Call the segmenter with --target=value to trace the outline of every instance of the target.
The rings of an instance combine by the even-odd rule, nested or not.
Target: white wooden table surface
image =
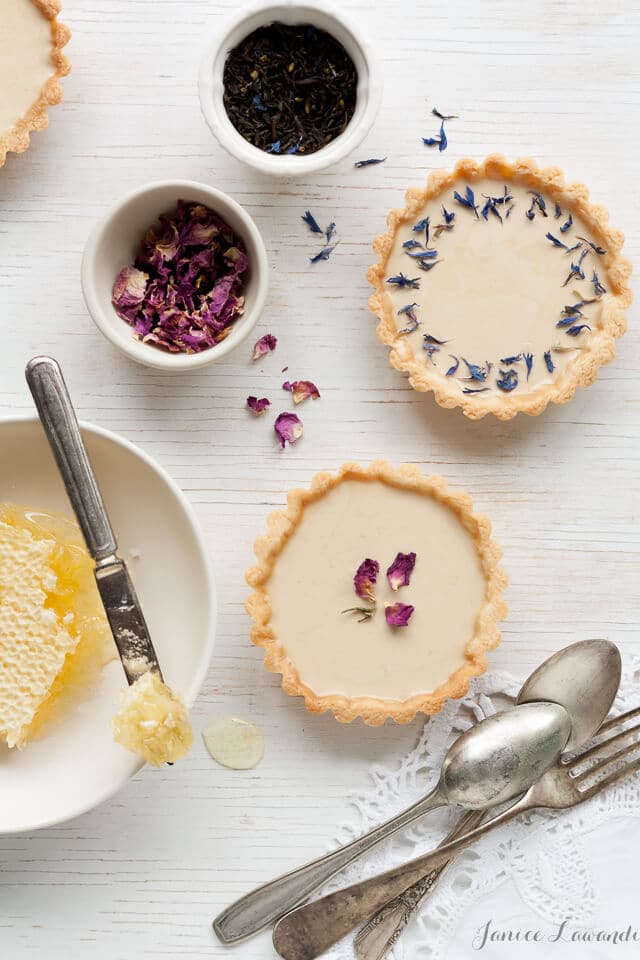
[[[344,5],[372,38],[383,63],[386,87],[378,122],[357,155],[311,180],[282,183],[255,175],[222,153],[200,115],[195,79],[206,27],[220,22],[234,0],[67,0],[63,17],[73,30],[64,102],[26,155],[10,158],[0,174],[0,415],[32,411],[22,372],[29,355],[46,350],[60,359],[81,415],[136,442],[165,466],[191,498],[206,534],[218,579],[220,608],[216,654],[193,716],[197,730],[212,715],[227,711],[253,717],[267,732],[266,758],[254,772],[230,772],[212,763],[199,738],[190,756],[172,770],[142,772],[116,799],[70,823],[36,833],[0,839],[0,956],[9,960],[29,957],[64,958],[221,957],[227,953],[213,937],[209,920],[223,905],[256,884],[327,848],[338,823],[348,815],[347,791],[364,783],[370,761],[392,762],[414,741],[419,724],[371,729],[307,715],[299,703],[284,696],[249,641],[243,575],[268,512],[283,504],[287,488],[347,459],[413,461],[469,490],[479,508],[491,515],[510,578],[508,623],[491,664],[523,674],[543,657],[573,639],[606,635],[626,652],[639,651],[640,609],[640,341],[635,307],[617,359],[571,403],[532,420],[470,422],[410,390],[375,339],[364,272],[371,260],[370,241],[407,186],[421,183],[431,166],[496,150],[560,164],[571,178],[585,181],[627,235],[627,253],[637,266],[640,253],[640,191],[638,187],[640,8],[630,0],[487,0],[448,0],[447,4],[345,0]],[[151,178],[186,177],[215,184],[245,204],[263,233],[270,258],[271,291],[259,331],[278,334],[278,352],[251,367],[247,348],[198,374],[167,379],[127,362],[102,339],[85,311],[79,284],[80,257],[90,227],[119,194]],[[248,392],[278,398],[284,365],[291,375],[316,380],[323,398],[301,409],[307,433],[296,447],[280,452],[269,423],[251,421],[243,406]],[[337,220],[341,242],[331,260],[311,267],[308,258],[316,246],[299,218],[308,206],[320,221]],[[425,149],[419,137],[435,132],[433,107],[462,116],[448,126],[450,147],[444,156]],[[238,960],[273,956],[267,935],[236,949]],[[353,159],[389,155],[383,166],[354,171]]]

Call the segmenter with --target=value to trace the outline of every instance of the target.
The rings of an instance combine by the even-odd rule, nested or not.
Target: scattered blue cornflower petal
[[[552,359],[551,354],[551,350],[544,352],[544,359],[549,373],[553,373],[555,366]]]
[[[519,354],[501,359],[500,363],[506,366],[510,366],[521,361],[522,359],[522,354]]]
[[[483,392],[487,392],[489,389],[488,387],[476,388],[464,387],[462,391],[465,394],[475,394]]]
[[[524,353],[523,356],[525,362],[527,374],[527,380],[529,380],[530,374],[532,369],[534,358],[532,354],[528,353]]]
[[[327,244],[330,244],[332,239],[335,232],[336,226],[335,222],[331,221],[327,227],[325,233]]]
[[[467,185],[464,198],[458,191],[454,191],[453,195],[455,200],[463,206],[467,207],[472,210],[478,219],[478,211],[473,190]]]
[[[386,282],[390,284],[398,286],[400,288],[405,288],[418,289],[420,285],[420,278],[408,278],[401,272],[396,276],[387,278]]]
[[[300,137],[293,146],[289,148],[286,152],[287,155],[292,155],[297,153],[301,145],[302,137]]]
[[[414,259],[419,260],[431,260],[436,259],[438,255],[438,251],[433,249],[413,253],[408,250],[406,255]]]
[[[433,355],[440,351],[440,347],[436,344],[428,343],[423,343],[423,348],[427,353],[429,357],[433,362]]]
[[[423,144],[427,146],[432,146],[439,145],[440,141],[440,137],[436,137],[424,138],[423,136],[422,140]]]
[[[267,112],[267,107],[263,103],[259,94],[257,94],[253,97],[252,104],[257,110],[261,112]]]
[[[554,247],[562,248],[568,252],[569,247],[565,243],[554,236],[551,232],[546,232],[546,238],[551,241]]]
[[[430,221],[430,218],[427,216],[416,222],[412,228],[413,232],[419,233],[427,229]]]
[[[559,228],[561,233],[565,233],[569,230],[573,223],[572,215],[570,213],[567,218],[563,224]]]
[[[322,260],[328,260],[336,246],[337,245],[333,244],[324,247],[319,253],[312,257],[310,257],[310,262],[314,264]]]
[[[505,371],[500,370],[500,376],[496,382],[498,388],[505,392],[510,392],[518,386],[518,375],[517,371],[512,369]]]
[[[386,159],[386,157],[382,158],[371,158],[363,160],[357,161],[353,164],[355,168],[360,168],[378,164],[383,163]]]
[[[476,364],[470,363],[463,357],[462,359],[468,369],[470,375],[470,379],[477,380],[481,382],[484,382],[491,368],[491,364],[486,364],[484,368]]]
[[[559,203],[556,200],[555,205],[555,218],[558,219],[562,216],[562,209]]]
[[[448,141],[445,133],[444,124],[444,120],[442,120],[440,128],[439,147],[439,152],[445,151],[448,145]]]
[[[568,253],[572,253],[576,250],[581,249],[582,245],[581,241],[576,243],[572,247],[568,247],[566,252]]]
[[[403,249],[414,249],[417,247],[422,247],[422,244],[418,241],[414,239],[409,239],[402,244]]]
[[[443,204],[442,209],[444,218],[446,224],[450,224],[455,218],[455,211],[450,212],[446,210]]]
[[[434,107],[432,110],[432,114],[443,121],[447,120],[458,119],[458,115],[444,115]]]
[[[575,323],[577,319],[581,319],[583,315],[579,310],[576,313],[566,316],[558,321],[556,326],[560,328],[568,327]]]
[[[459,358],[453,355],[449,355],[452,360],[454,360],[454,364],[448,369],[445,375],[446,377],[453,376],[457,372],[460,362]]]
[[[429,262],[425,260],[418,260],[417,265],[423,272],[428,272],[436,266],[442,261],[438,260],[432,261],[434,262]]]
[[[597,299],[600,296],[605,294],[607,291],[599,279],[596,270],[594,270],[592,279],[592,283],[594,287],[594,292]]]
[[[281,151],[281,142],[282,141],[278,140],[274,141],[266,151],[268,153],[279,154]]]
[[[413,312],[413,309],[418,305],[415,301],[402,307],[397,311],[397,315],[409,314]]]
[[[446,344],[449,341],[441,340],[430,334],[426,333],[423,337],[424,342],[427,343],[435,344],[439,346]]]
[[[587,239],[582,237],[576,238],[585,243],[596,253],[601,256],[606,254],[606,250]]]
[[[320,227],[315,219],[308,209],[302,217],[303,221],[309,226],[310,230],[314,233],[322,234],[324,231]]]
[[[573,326],[566,331],[569,336],[576,337],[581,333],[584,329],[591,330],[591,327],[587,324],[582,324]]]

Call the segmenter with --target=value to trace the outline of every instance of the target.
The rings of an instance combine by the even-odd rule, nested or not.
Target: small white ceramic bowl
[[[121,437],[84,423],[81,430],[124,558],[128,563],[166,680],[191,707],[204,680],[213,649],[215,625],[216,590],[206,548],[189,503],[168,475],[150,457]],[[113,740],[110,720],[119,707],[119,693],[127,683],[118,657],[105,667],[91,695],[72,707],[37,739],[21,750],[0,746],[0,834],[37,829],[78,816],[115,794],[143,765],[140,760]],[[0,499],[38,509],[58,511],[74,516],[39,420],[31,418],[0,420]],[[173,766],[171,776],[181,777],[181,764]]]
[[[268,287],[268,265],[265,247],[254,221],[238,203],[222,192],[205,184],[183,180],[151,182],[123,196],[93,230],[86,244],[82,262],[81,279],[85,302],[94,321],[104,336],[132,360],[165,372],[186,372],[197,369],[217,360],[234,350],[249,334],[254,327],[264,306]],[[197,353],[169,353],[155,346],[137,340],[130,325],[118,316],[112,303],[113,283],[122,268],[133,263],[140,242],[146,230],[157,221],[160,215],[174,210],[179,199],[203,203],[219,215],[244,241],[249,261],[245,292],[245,310],[225,339],[215,346]]]
[[[222,145],[231,155],[262,173],[286,177],[307,175],[336,163],[357,147],[370,130],[379,109],[382,93],[382,81],[376,58],[359,25],[354,24],[346,15],[322,0],[308,0],[302,3],[289,0],[274,3],[269,0],[259,0],[234,14],[228,22],[213,32],[201,63],[199,78],[199,93],[202,112],[210,128]],[[345,131],[329,144],[310,155],[281,155],[269,154],[251,145],[230,122],[223,101],[223,72],[228,53],[257,28],[273,22],[292,24],[312,24],[330,34],[341,43],[354,62],[358,76],[357,99],[355,112]]]

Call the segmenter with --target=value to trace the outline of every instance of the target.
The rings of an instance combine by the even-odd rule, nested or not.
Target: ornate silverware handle
[[[228,944],[243,940],[271,924],[305,900],[321,886],[358,857],[376,844],[430,811],[447,803],[438,786],[429,795],[399,815],[352,842],[322,857],[260,887],[243,897],[224,910],[213,922],[214,931],[221,941]]]
[[[428,873],[393,899],[389,901],[373,915],[356,936],[354,942],[354,951],[358,960],[381,960],[396,942],[411,918],[430,895],[452,861],[448,861]],[[439,846],[441,846],[477,827],[485,815],[485,811],[470,811],[461,816]]]
[[[45,432],[90,553],[97,562],[117,552],[117,543],[107,515],[99,488],[91,466],[72,404],[60,367],[53,358],[38,355],[29,362],[26,369],[26,378],[33,397]]]

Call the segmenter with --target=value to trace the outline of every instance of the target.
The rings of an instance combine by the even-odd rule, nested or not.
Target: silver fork
[[[564,809],[579,804],[640,769],[640,756],[631,757],[640,750],[640,741],[623,746],[625,740],[640,734],[640,723],[616,733],[610,732],[640,716],[639,707],[603,723],[598,735],[611,734],[592,746],[567,758],[562,758],[513,805],[464,835],[409,863],[367,880],[345,888],[294,910],[277,922],[273,938],[276,951],[286,960],[313,960],[359,924],[428,873],[441,867],[454,855],[494,828],[500,826],[520,814],[537,808]]]
[[[398,940],[411,919],[420,909],[423,903],[428,899],[442,875],[451,863],[451,860],[432,870],[391,900],[384,904],[364,925],[354,939],[354,952],[357,960],[382,960]],[[441,847],[474,829],[478,826],[486,815],[486,811],[471,811],[464,814],[456,823],[439,846]],[[620,723],[615,717],[602,724],[593,739],[598,740],[612,727]]]

